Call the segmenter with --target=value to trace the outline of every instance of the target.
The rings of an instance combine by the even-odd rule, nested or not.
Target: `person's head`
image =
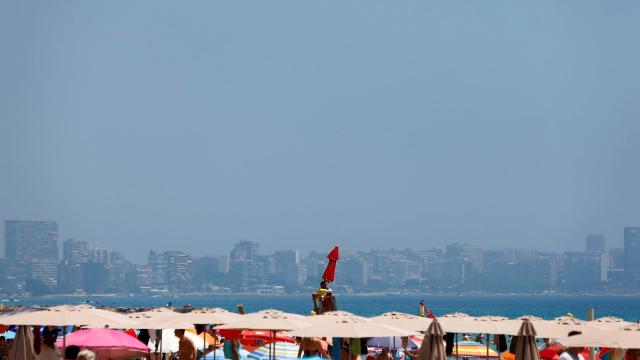
[[[206,327],[205,325],[197,324],[195,326],[196,333],[199,335],[203,333]]]
[[[184,337],[185,331],[184,329],[175,329],[174,332],[175,336],[181,339]]]
[[[509,352],[513,354],[515,354],[517,343],[518,338],[517,336],[513,336],[512,335],[511,340],[509,347]]]
[[[328,288],[327,283],[325,280],[322,280],[320,284],[320,288],[325,289],[327,289]]]
[[[424,300],[421,300],[420,303],[420,305],[424,305]]]
[[[80,351],[77,356],[77,360],[96,360],[96,357],[94,352],[90,350],[86,349],[85,349],[81,351]]]
[[[387,347],[383,347],[382,350],[382,354],[385,355],[389,353],[390,349]]]
[[[58,333],[58,329],[53,327],[45,327],[43,330],[42,336],[42,340],[44,344],[48,346],[53,348],[57,339]]]
[[[80,351],[80,347],[74,345],[70,345],[65,348],[64,359],[67,360],[76,360]]]
[[[4,336],[0,336],[0,345],[4,345],[6,342],[6,338]]]

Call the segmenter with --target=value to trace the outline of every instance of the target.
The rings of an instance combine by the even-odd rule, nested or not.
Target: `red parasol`
[[[270,331],[260,330],[238,330],[220,329],[222,330],[217,330],[218,334],[228,339],[233,339],[238,341],[248,350],[257,348],[272,341],[272,338],[276,342],[282,342],[295,343],[295,338],[288,336],[285,332],[277,331],[274,338]]]
[[[326,256],[329,260],[327,267],[324,272],[322,277],[325,281],[329,282],[333,282],[335,279],[335,271],[337,262],[339,259],[339,253],[338,246],[335,246],[333,250]]]
[[[553,345],[539,351],[540,358],[543,360],[558,360],[559,356],[559,355],[563,350],[561,346],[557,345]]]

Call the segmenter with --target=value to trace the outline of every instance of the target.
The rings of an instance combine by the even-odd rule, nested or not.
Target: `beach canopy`
[[[536,332],[530,320],[524,320],[518,333],[516,337],[514,338],[516,342],[515,357],[519,360],[540,360],[539,353],[536,344]]]
[[[135,328],[138,324],[130,319],[126,316],[112,311],[100,309],[87,305],[60,305],[42,309],[34,309],[14,312],[0,316],[0,323],[10,325],[36,325],[59,326],[82,326],[92,328],[102,328],[106,327],[117,328]]]
[[[321,315],[317,316],[309,317],[311,325],[291,332],[290,335],[297,337],[330,337],[353,338],[389,337],[396,336],[408,336],[414,334],[414,331],[376,323],[365,318],[354,316],[329,316]]]
[[[447,358],[445,349],[444,338],[444,332],[438,320],[436,319],[431,322],[426,332],[426,335],[422,342],[420,350],[420,360],[444,360]]]
[[[126,359],[144,357],[149,352],[149,348],[145,344],[133,337],[121,331],[110,329],[83,329],[70,334],[66,336],[65,345],[68,346],[74,345],[82,348],[86,348],[93,351],[99,359]],[[55,345],[59,348],[63,348],[63,341],[59,340]]]
[[[224,325],[216,326],[215,329],[232,329],[243,330],[247,329],[252,330],[267,330],[274,331],[282,330],[286,331],[299,329],[310,325],[307,318],[301,315],[288,313],[276,310],[270,309],[240,316],[235,320]]]
[[[373,317],[369,318],[376,323],[382,324],[413,331],[418,332],[425,331],[429,326],[432,320],[429,318],[422,317],[415,315],[399,312],[389,312]]]
[[[219,308],[203,308],[201,309],[196,309],[190,312],[184,313],[175,313],[175,317],[193,324],[202,324],[206,325],[213,324],[226,324],[237,320],[243,317],[243,315],[227,311],[227,310]]]

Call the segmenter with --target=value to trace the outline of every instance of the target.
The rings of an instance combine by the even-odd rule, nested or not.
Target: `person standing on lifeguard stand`
[[[339,259],[339,253],[338,246],[335,246],[333,250],[327,255],[329,261],[323,274],[320,286],[316,293],[312,295],[314,306],[314,312],[319,315],[325,312],[337,310],[334,297],[332,291],[328,285],[335,280],[335,271],[337,262]]]
[[[432,319],[434,319],[436,318],[434,314],[425,306],[424,301],[425,300],[421,300],[419,304],[419,308],[418,315],[421,317],[428,317]]]

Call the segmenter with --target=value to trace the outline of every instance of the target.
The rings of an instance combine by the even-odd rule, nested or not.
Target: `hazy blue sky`
[[[640,225],[640,1],[508,1],[254,1],[163,2],[159,1],[5,1],[0,3],[0,220],[38,218],[58,220],[62,237],[73,237],[125,251],[133,260],[145,259],[148,249],[185,249],[194,253],[226,253],[237,239],[259,241],[265,251],[288,247],[325,250],[338,243],[346,249],[384,247],[426,248],[454,241],[475,243],[488,248],[507,246],[580,250],[586,232],[603,232],[612,246],[621,246],[623,225]]]

